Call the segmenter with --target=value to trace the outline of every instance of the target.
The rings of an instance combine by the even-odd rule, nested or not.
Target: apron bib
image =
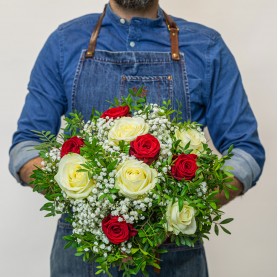
[[[111,105],[106,101],[112,101],[116,97],[120,98],[127,95],[129,89],[137,89],[142,86],[144,87],[143,92],[146,95],[148,102],[160,104],[165,100],[171,100],[173,108],[177,109],[177,100],[182,103],[183,108],[182,113],[183,120],[190,120],[191,116],[188,81],[185,64],[184,54],[178,51],[178,29],[175,23],[165,14],[166,23],[170,32],[171,48],[171,52],[121,52],[99,51],[95,51],[96,41],[105,12],[104,10],[92,35],[88,49],[82,51],[76,72],[73,86],[72,97],[72,109],[82,113],[85,120],[89,120],[91,115],[92,107],[102,112],[106,110]],[[190,248],[187,246],[177,246],[172,243],[166,243],[162,245],[170,252],[161,255],[162,263],[161,261],[162,270],[160,276],[199,276],[207,277],[208,273],[204,248],[201,243],[196,244],[194,248]],[[63,250],[64,240],[61,238],[72,233],[72,228],[70,224],[63,222],[63,215],[59,222],[51,257],[51,277],[70,276],[95,276],[96,267],[96,263],[84,263],[81,259],[77,259],[74,255],[74,249]],[[149,266],[148,271],[152,277],[158,276],[159,271]],[[118,271],[118,268],[114,267],[111,272],[114,277],[122,276],[122,272]],[[172,270],[174,265],[175,271]],[[61,262],[57,262],[60,258]]]
[[[135,52],[131,51],[121,52],[115,52],[95,50],[97,39],[101,26],[102,20],[105,14],[106,6],[99,20],[92,35],[88,49],[82,51],[76,72],[74,80],[72,95],[72,110],[81,112],[84,117],[85,121],[89,120],[93,108],[101,112],[109,108],[115,97],[120,98],[127,95],[129,89],[138,89],[143,85],[143,93],[146,97],[149,103],[156,103],[161,105],[163,101],[171,100],[173,109],[177,109],[178,105],[177,101],[182,104],[182,115],[184,122],[191,119],[188,79],[185,64],[184,54],[179,52],[178,41],[178,28],[174,21],[165,13],[164,14],[166,23],[168,27],[171,41],[171,52]]]

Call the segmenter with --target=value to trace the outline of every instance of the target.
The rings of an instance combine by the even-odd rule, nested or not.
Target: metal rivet
[[[175,33],[172,33],[173,36],[175,36]]]
[[[172,76],[170,74],[167,78],[168,80],[172,80]]]
[[[120,21],[120,23],[125,24],[125,19],[121,18]]]
[[[174,58],[176,58],[178,55],[175,53],[173,53],[172,56]]]

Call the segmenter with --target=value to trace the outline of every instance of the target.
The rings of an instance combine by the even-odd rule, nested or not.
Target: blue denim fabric
[[[190,111],[192,120],[207,126],[214,144],[220,153],[224,153],[230,145],[235,145],[234,157],[231,162],[236,165],[233,174],[244,184],[244,191],[255,185],[262,171],[265,158],[264,150],[258,138],[257,125],[242,84],[241,77],[234,58],[221,37],[217,32],[204,26],[181,19],[173,17],[180,29],[179,36],[180,50],[184,57],[186,69],[181,67],[179,70],[184,72],[183,76],[187,77],[188,83],[183,80],[183,85],[187,84],[189,90],[188,99],[189,105],[186,112]],[[90,14],[61,25],[58,29],[51,34],[40,53],[33,69],[28,87],[29,92],[27,96],[23,110],[18,122],[18,128],[14,135],[10,153],[10,171],[19,182],[18,172],[25,162],[37,156],[37,151],[26,151],[26,144],[30,146],[35,145],[38,139],[30,130],[49,130],[57,135],[60,125],[61,115],[67,114],[73,110],[74,80],[81,53],[87,48],[91,33],[100,14]],[[112,12],[109,5],[97,42],[97,50],[109,56],[110,52],[125,53],[130,60],[136,52],[160,53],[164,57],[169,56],[170,46],[169,33],[165,24],[161,8],[156,19],[134,18],[121,24],[120,18]],[[152,81],[140,78],[135,66],[131,73],[125,72],[124,60],[116,67],[120,76],[127,75],[126,81],[110,72],[103,72],[103,77],[95,81],[95,87],[101,91],[96,97],[103,95],[103,99],[110,99],[127,89],[130,84],[137,86],[143,81]],[[177,81],[167,83],[170,99],[174,94],[176,98],[187,88],[178,86]],[[155,62],[145,67],[144,77],[151,74],[156,64]],[[167,75],[158,77],[166,84]],[[86,109],[90,109],[88,102],[84,102]],[[158,88],[153,82],[152,89]],[[107,85],[113,89],[106,90]],[[87,78],[95,78],[90,74]]]
[[[163,254],[160,256],[161,262],[160,261],[161,270],[159,275],[152,267],[147,268],[151,277],[157,276],[164,277],[208,277],[208,272],[205,251],[202,243],[198,242],[193,248],[186,246],[177,247],[174,243],[163,244],[162,248],[168,249],[168,253]],[[63,216],[58,223],[51,255],[51,277],[78,277],[109,276],[107,275],[95,275],[97,263],[87,263],[83,262],[81,257],[74,257],[75,251],[73,248],[64,249],[66,241],[62,239],[63,236],[70,235],[72,231],[71,225],[65,222]],[[114,267],[110,270],[113,277],[122,276],[122,272],[118,268]],[[143,276],[140,274],[136,276]]]

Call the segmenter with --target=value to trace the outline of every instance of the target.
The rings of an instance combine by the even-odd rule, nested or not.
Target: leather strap
[[[178,35],[179,29],[178,27],[171,17],[169,16],[163,11],[167,26],[170,33],[171,51],[171,55],[173,60],[178,61],[180,60],[179,46]],[[107,7],[107,3],[104,8],[104,10],[99,19],[91,36],[89,44],[88,49],[85,54],[85,58],[92,58],[94,55],[95,50],[98,36],[99,34],[103,19],[105,15]]]
[[[98,21],[92,34],[90,40],[89,44],[88,49],[85,54],[85,58],[92,58],[94,54],[96,46],[97,40],[97,38],[99,34],[102,23],[104,17],[106,12],[107,4],[106,4],[104,8],[103,12],[98,20]]]
[[[177,25],[170,16],[169,16],[163,11],[167,26],[170,33],[171,49],[172,59],[176,61],[180,61],[179,44],[178,35],[179,29]]]

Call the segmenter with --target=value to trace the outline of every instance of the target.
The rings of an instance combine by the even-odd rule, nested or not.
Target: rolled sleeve
[[[18,173],[21,167],[30,160],[38,156],[38,151],[33,148],[40,143],[38,136],[32,131],[49,131],[56,136],[60,128],[61,121],[61,117],[65,112],[67,108],[67,100],[64,89],[62,76],[61,75],[61,69],[63,60],[61,52],[61,42],[59,30],[57,30],[50,35],[44,46],[40,52],[33,68],[28,86],[29,93],[27,94],[24,106],[19,119],[17,129],[13,136],[12,145],[10,149],[10,159],[9,168],[12,175],[23,185],[25,185],[20,179]]]
[[[10,152],[10,158],[9,167],[10,173],[14,176],[16,180],[24,186],[28,184],[25,183],[20,179],[19,172],[23,165],[32,159],[33,159],[39,156],[39,151],[33,147],[39,144],[39,142],[33,141],[25,141],[20,143],[19,143],[12,148]]]
[[[225,166],[229,166],[233,168],[231,171],[238,180],[242,183],[244,188],[243,193],[247,192],[252,186],[254,186],[259,177],[261,173],[261,171],[260,167],[254,158],[248,153],[241,149],[237,148],[232,151],[233,156],[230,160],[226,161]],[[225,151],[221,154],[226,155],[227,151]]]

